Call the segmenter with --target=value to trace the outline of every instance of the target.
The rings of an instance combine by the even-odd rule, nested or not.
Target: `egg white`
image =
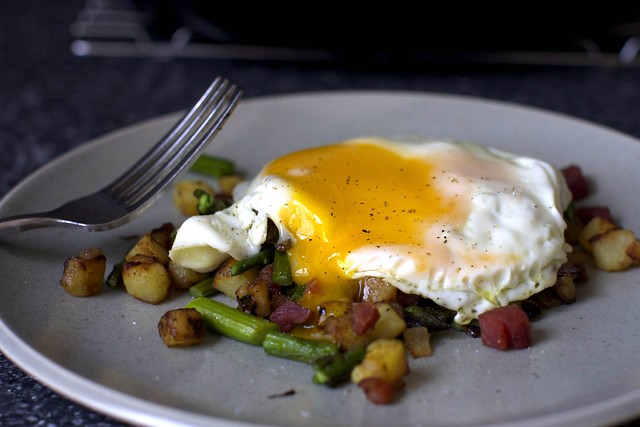
[[[379,242],[338,249],[335,255],[337,266],[347,278],[354,279],[370,276],[380,277],[404,292],[421,295],[457,312],[455,320],[459,323],[467,323],[485,311],[526,298],[555,284],[558,268],[566,261],[569,248],[564,239],[565,222],[562,215],[572,199],[562,175],[551,165],[541,160],[520,156],[470,143],[426,140],[399,141],[377,138],[361,138],[341,143],[378,146],[407,158],[417,158],[439,165],[431,183],[446,200],[459,201],[467,213],[460,219],[452,220],[446,215],[422,229],[418,240],[425,243],[419,247]],[[240,260],[257,253],[266,238],[268,218],[278,227],[281,241],[298,242],[312,235],[317,222],[328,221],[325,217],[315,217],[313,212],[307,212],[295,230],[283,215],[283,205],[304,209],[287,179],[266,173],[267,167],[249,185],[244,195],[231,207],[212,215],[191,217],[179,228],[170,256],[177,263],[200,272],[215,270],[228,255]],[[288,169],[289,177],[313,173],[303,168]],[[304,279],[306,266],[299,262],[293,266]]]

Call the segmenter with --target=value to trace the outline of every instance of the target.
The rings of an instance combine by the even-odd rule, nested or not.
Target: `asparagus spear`
[[[440,311],[436,308],[430,307],[423,307],[415,305],[413,306],[404,307],[404,312],[405,316],[408,320],[412,320],[427,328],[431,332],[446,330],[451,329],[451,323],[447,314]]]
[[[317,360],[324,357],[336,355],[339,349],[335,343],[318,341],[314,341],[288,334],[279,332],[274,332],[267,334],[262,344],[265,351],[269,355],[281,357],[305,363],[312,363]]]
[[[285,295],[290,299],[294,301],[297,301],[301,299],[306,289],[307,288],[303,285],[299,285],[294,283],[293,285],[286,288],[285,291]]]
[[[187,303],[186,307],[196,309],[203,317],[207,328],[218,333],[251,345],[261,346],[267,334],[271,332],[279,332],[278,325],[269,321],[246,313],[217,301],[204,297],[199,297]]]
[[[322,384],[332,386],[349,379],[350,374],[354,367],[362,361],[366,353],[366,345],[359,345],[343,353],[339,353],[335,355],[319,359],[313,364],[314,371],[314,375],[312,379],[315,384]]]
[[[229,160],[208,155],[201,155],[190,168],[193,172],[204,174],[216,178],[221,176],[234,174],[235,164]]]
[[[230,271],[233,276],[240,274],[251,268],[258,266],[263,266],[273,262],[274,256],[274,247],[268,247],[255,255],[246,259],[237,262],[231,267]]]
[[[284,286],[289,286],[293,284],[293,281],[291,273],[291,269],[287,253],[276,250],[274,253],[273,269],[272,278],[273,282],[279,285]]]
[[[122,269],[124,262],[124,260],[120,262],[115,264],[114,265],[112,270],[109,274],[105,282],[107,286],[114,288],[118,287],[123,285],[122,273]]]
[[[212,285],[213,277],[209,277],[189,287],[189,293],[193,298],[202,297],[208,297],[213,295],[218,292]]]
[[[251,345],[262,346],[267,354],[306,363],[312,364],[314,370],[313,383],[333,386],[344,380],[348,379],[353,368],[362,361],[366,352],[366,345],[356,347],[344,353],[340,353],[337,345],[329,342],[317,342],[280,332],[276,324],[241,311],[214,300],[204,297],[199,297],[187,303],[186,308],[195,308],[202,316],[207,328],[213,331]]]
[[[220,210],[224,209],[229,206],[222,200],[218,199],[212,195],[205,191],[201,189],[194,190],[194,195],[198,200],[197,207],[196,207],[198,214],[203,215],[208,215],[216,212]]]

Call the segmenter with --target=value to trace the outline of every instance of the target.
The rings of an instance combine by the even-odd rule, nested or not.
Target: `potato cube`
[[[354,368],[351,373],[351,381],[357,384],[363,380],[369,378],[379,378],[391,384],[394,384],[401,380],[409,371],[405,348],[402,341],[395,339],[378,339],[368,345],[365,356],[361,363]]]
[[[391,285],[383,279],[376,277],[366,277],[359,280],[359,297],[362,301],[379,302],[387,301],[387,302],[396,300],[397,292],[397,288]]]
[[[136,255],[122,265],[122,276],[125,288],[130,295],[139,300],[153,304],[158,304],[168,297],[172,283],[170,275],[164,265],[157,258],[144,255]]]
[[[366,334],[374,338],[385,338],[390,339],[398,337],[403,333],[407,326],[405,321],[401,315],[388,303],[376,303],[380,316],[371,330]]]
[[[65,260],[63,275],[60,281],[61,286],[69,293],[75,296],[91,296],[100,293],[104,284],[104,277],[106,269],[106,258],[101,249],[95,248],[84,249],[78,256],[71,257]]]
[[[560,299],[563,303],[568,304],[575,302],[576,298],[576,292],[574,280],[574,276],[567,276],[559,275],[556,282],[553,287],[553,288]]]
[[[143,255],[157,258],[163,265],[167,265],[169,261],[169,252],[163,245],[154,239],[149,232],[141,237],[126,255],[125,257],[125,261],[129,261],[137,255]]]
[[[271,308],[268,284],[259,274],[256,278],[239,286],[235,293],[239,308],[258,317],[265,318],[271,314]]]
[[[182,214],[188,216],[198,215],[197,207],[198,203],[198,199],[194,195],[194,191],[198,189],[202,190],[211,195],[215,195],[215,191],[207,182],[200,180],[183,180],[176,183],[173,190],[172,197],[173,202]]]
[[[430,342],[430,333],[426,327],[419,326],[417,327],[408,328],[404,331],[403,336],[405,345],[413,358],[428,357],[432,355],[432,350]]]
[[[242,285],[249,282],[258,276],[258,268],[253,268],[234,276],[231,273],[231,267],[238,261],[232,258],[228,258],[218,269],[214,275],[213,282],[213,287],[231,298],[236,299],[236,290]]]
[[[592,246],[590,240],[596,236],[603,234],[618,227],[615,224],[608,220],[604,218],[600,217],[595,217],[590,221],[588,222],[582,230],[580,234],[578,239],[581,246],[587,251],[592,252]]]
[[[178,289],[187,289],[193,285],[197,284],[211,275],[210,273],[200,273],[188,268],[182,266],[170,260],[167,266],[167,269],[174,285]]]
[[[619,228],[608,232],[604,234],[596,236],[590,240],[595,263],[598,268],[607,271],[615,271],[624,270],[640,263],[640,244],[631,230]]]
[[[157,242],[166,249],[169,250],[173,242],[172,241],[174,234],[176,230],[175,226],[171,223],[164,223],[160,227],[153,229],[150,233],[151,238]]]
[[[181,308],[168,311],[162,316],[158,324],[158,331],[165,344],[169,347],[194,345],[203,341],[206,334],[206,330],[204,320],[202,316],[196,309],[190,308]]]
[[[348,350],[366,344],[371,340],[368,334],[362,335],[355,334],[352,327],[352,314],[350,310],[343,315],[338,311],[331,315],[327,315],[323,318],[322,323],[319,327],[325,337],[339,345],[342,350]]]

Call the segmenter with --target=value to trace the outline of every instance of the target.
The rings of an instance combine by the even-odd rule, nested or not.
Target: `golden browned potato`
[[[202,316],[196,309],[190,308],[181,308],[168,311],[162,316],[158,324],[158,331],[164,343],[169,347],[194,345],[203,341],[206,334],[206,330],[204,320]]]
[[[188,216],[193,216],[198,214],[197,208],[198,200],[194,195],[194,191],[197,189],[201,189],[211,195],[215,195],[215,191],[207,182],[200,180],[183,180],[176,183],[173,190],[172,198],[173,202],[182,214]]]
[[[65,260],[63,275],[60,281],[61,286],[68,292],[75,296],[91,296],[100,293],[104,284],[104,277],[106,269],[106,257],[100,248],[90,248],[84,250],[77,256],[71,257]]]
[[[175,226],[171,223],[165,223],[159,227],[154,229],[150,232],[151,238],[157,242],[166,249],[169,250],[173,242],[174,234],[176,230]]]
[[[627,229],[617,228],[591,238],[590,242],[595,263],[598,268],[607,271],[617,271],[624,270],[640,263],[640,243],[633,232]]]
[[[392,339],[401,335],[407,326],[405,321],[401,315],[394,309],[390,303],[375,303],[379,316],[371,328],[361,335],[354,332],[353,323],[354,316],[352,308],[353,303],[349,301],[332,301],[323,304],[319,311],[318,326],[322,333],[340,345],[342,349],[350,349],[367,343],[380,338]]]
[[[151,233],[147,233],[140,238],[129,252],[125,255],[125,261],[129,261],[138,255],[143,255],[157,258],[163,265],[167,265],[169,261],[169,251],[163,245],[153,238]]]
[[[130,295],[139,300],[153,304],[157,304],[168,297],[172,283],[171,278],[166,268],[157,258],[144,255],[136,255],[129,260],[125,262],[122,267],[122,277],[125,289]]]
[[[379,378],[391,384],[397,384],[409,371],[405,347],[402,341],[395,339],[378,339],[368,345],[365,356],[361,363],[354,368],[351,373],[351,381],[358,384],[365,379],[370,378]]]
[[[254,279],[239,286],[235,293],[238,304],[241,309],[258,317],[265,318],[271,314],[271,305],[268,284],[259,276]]]
[[[352,301],[332,301],[324,304],[319,312],[318,327],[324,336],[338,344],[342,350],[347,350],[362,345],[364,345],[371,341],[370,333],[371,329],[363,335],[354,334],[353,325]]]
[[[170,260],[168,264],[167,269],[172,279],[174,286],[178,289],[186,289],[193,285],[200,282],[210,276],[210,273],[200,273],[188,268],[182,266]]]
[[[432,348],[430,342],[430,334],[427,328],[422,326],[406,328],[403,335],[405,345],[407,349],[414,359],[415,358],[428,357],[432,355]]]
[[[560,299],[563,303],[568,304],[575,302],[576,298],[576,292],[574,280],[573,276],[558,275],[556,283],[554,284],[553,288]]]
[[[407,326],[405,321],[401,315],[388,303],[377,303],[376,306],[380,315],[373,328],[366,334],[374,338],[385,338],[390,339],[398,337],[403,333]]]
[[[359,280],[359,299],[363,301],[378,302],[386,301],[387,302],[396,300],[397,292],[397,288],[391,285],[383,279],[375,277],[366,277]]]
[[[595,217],[587,223],[582,230],[579,235],[578,239],[581,246],[586,250],[590,252],[592,251],[591,243],[590,240],[596,236],[603,234],[618,227],[614,223],[604,218],[600,217]]]
[[[223,293],[231,298],[236,298],[236,290],[242,285],[249,282],[258,276],[258,268],[252,268],[240,274],[233,276],[231,273],[231,267],[238,261],[232,258],[228,258],[216,271],[213,280],[213,288]]]

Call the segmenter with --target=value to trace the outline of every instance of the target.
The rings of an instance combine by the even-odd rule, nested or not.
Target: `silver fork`
[[[207,145],[217,134],[235,108],[242,93],[225,79],[217,77],[196,104],[145,155],[119,177],[99,191],[71,201],[52,211],[12,216],[0,219],[0,234],[4,234],[42,227],[59,227],[76,228],[88,231],[100,231],[113,229],[131,221],[158,200],[168,188],[168,186],[192,164]]]

